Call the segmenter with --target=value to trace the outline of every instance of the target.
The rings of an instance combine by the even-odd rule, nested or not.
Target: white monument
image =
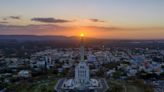
[[[80,60],[79,64],[75,67],[75,78],[73,79],[66,79],[64,82],[62,86],[63,89],[72,89],[81,90],[94,89],[100,87],[100,85],[99,81],[95,79],[91,79],[90,76],[89,72],[89,68],[85,61],[84,60],[84,45],[83,38],[84,34],[79,35],[81,36],[81,40],[80,51]]]

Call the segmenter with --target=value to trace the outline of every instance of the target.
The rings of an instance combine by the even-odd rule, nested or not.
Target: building
[[[21,70],[20,72],[19,70],[18,77],[24,78],[28,78],[32,76],[31,75],[30,71],[26,70]]]
[[[109,87],[108,86],[106,82],[106,86],[104,82],[105,87],[104,85],[103,87],[102,82],[106,81],[105,80],[97,79],[90,78],[89,67],[85,61],[84,58],[84,48],[83,39],[83,35],[81,35],[81,39],[80,54],[80,62],[78,64],[75,68],[75,77],[70,79],[67,79],[67,78],[59,80],[55,87],[55,89],[59,92],[65,92],[69,91],[68,92],[72,90],[77,91],[87,92],[91,90],[95,91],[98,90],[100,90],[96,92],[98,92],[102,91],[104,92],[103,90],[105,90]]]

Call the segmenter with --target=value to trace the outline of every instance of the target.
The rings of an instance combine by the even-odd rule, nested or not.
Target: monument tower
[[[85,87],[89,85],[90,78],[89,75],[89,68],[84,60],[84,37],[83,39],[84,34],[79,35],[81,36],[80,49],[80,62],[75,68],[75,83],[78,88],[82,89],[87,88]]]
[[[105,85],[105,81],[106,80],[100,79],[96,79],[90,78],[89,67],[87,64],[86,60],[84,60],[84,53],[85,55],[84,50],[85,52],[84,47],[84,34],[82,34],[84,33],[80,34],[80,49],[79,51],[80,55],[80,59],[79,63],[75,66],[75,77],[73,78],[68,78],[60,79],[56,85],[55,88],[58,92],[71,92],[73,90],[76,92],[89,92],[90,90],[94,90],[94,92],[105,92],[106,88],[107,90],[107,85]],[[102,83],[103,81],[104,83]]]

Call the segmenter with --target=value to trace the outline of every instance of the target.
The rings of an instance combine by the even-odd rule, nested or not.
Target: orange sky
[[[55,35],[74,36],[78,36],[81,32],[85,33],[88,37],[102,38],[117,39],[164,39],[164,0],[93,0],[57,0],[59,1],[53,0],[13,0],[15,1],[7,0],[0,0],[0,9],[1,13],[0,18],[0,35],[45,35]]]

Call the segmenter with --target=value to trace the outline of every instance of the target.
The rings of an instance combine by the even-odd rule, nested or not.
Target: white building
[[[45,68],[50,69],[55,65],[55,61],[52,60],[50,56],[42,56],[38,59],[32,59],[30,62],[30,66],[33,68]]]
[[[96,56],[92,54],[89,54],[87,57],[87,61],[91,62],[95,62],[96,60]]]
[[[31,75],[30,71],[26,70],[21,70],[20,72],[19,70],[18,77],[26,78],[31,77]]]
[[[89,72],[89,68],[86,64],[85,62],[81,62],[77,65],[79,66],[76,66],[75,71],[75,83],[76,87],[78,87],[82,88],[88,86],[90,86],[90,81]]]
[[[73,89],[80,90],[95,89],[101,86],[100,85],[100,84],[98,80],[96,79],[91,79],[90,76],[89,71],[89,67],[84,60],[84,49],[83,40],[83,36],[81,39],[80,55],[80,62],[75,68],[75,78],[71,79],[66,79],[63,83],[63,84],[62,88],[68,90]]]

